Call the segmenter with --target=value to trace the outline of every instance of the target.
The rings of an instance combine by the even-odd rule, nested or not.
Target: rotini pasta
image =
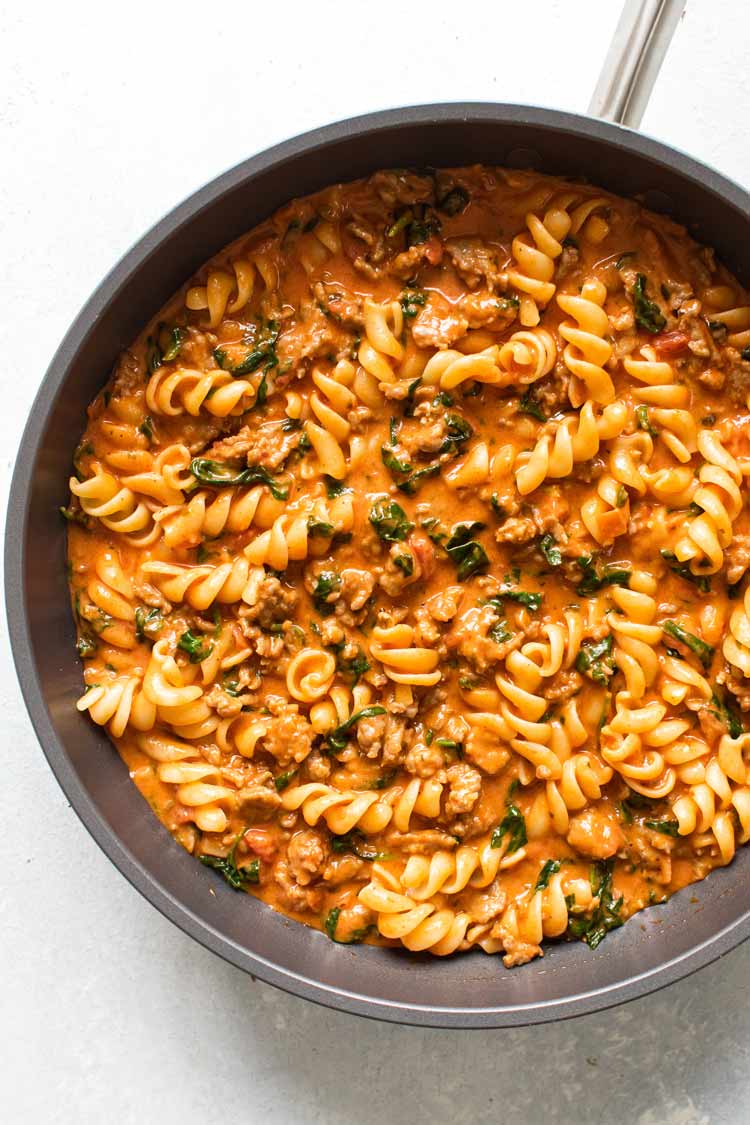
[[[680,562],[688,562],[693,573],[714,573],[722,567],[724,549],[730,545],[732,538],[732,525],[742,508],[743,501],[739,486],[742,481],[742,470],[736,459],[724,448],[718,431],[704,430],[698,435],[698,451],[705,460],[699,471],[699,486],[693,494],[692,503],[702,511],[688,523],[685,534],[675,545],[675,554]]]
[[[558,206],[551,206],[541,219],[531,211],[524,217],[528,234],[519,234],[513,241],[512,250],[515,266],[508,274],[509,283],[520,291],[520,321],[522,325],[532,327],[539,322],[540,310],[548,304],[555,292],[554,275],[555,261],[562,253],[564,239],[570,230],[571,219],[566,210]]]
[[[180,368],[175,369],[159,368],[150,378],[146,391],[147,408],[155,414],[174,417],[184,413],[193,416],[199,416],[201,409],[218,418],[241,414],[252,405],[258,390],[249,380],[233,377],[229,373],[219,369],[203,371]]]
[[[597,278],[584,282],[580,295],[558,294],[557,301],[561,309],[574,319],[562,323],[559,328],[560,334],[568,342],[563,354],[565,363],[575,380],[571,384],[571,404],[579,406],[588,399],[599,404],[607,404],[615,398],[614,384],[611,377],[604,367],[612,355],[612,347],[605,337],[609,327],[609,321],[603,307],[607,294],[606,287]]]

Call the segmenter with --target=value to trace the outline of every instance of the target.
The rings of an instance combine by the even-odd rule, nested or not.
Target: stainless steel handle
[[[596,87],[589,105],[589,114],[637,129],[644,114],[653,87],[672,38],[686,6],[686,0],[626,0]]]

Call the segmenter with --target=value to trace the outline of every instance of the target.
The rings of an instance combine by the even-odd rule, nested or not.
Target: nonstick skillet
[[[118,355],[165,300],[211,255],[292,198],[390,166],[434,167],[475,163],[533,166],[548,173],[585,178],[678,218],[746,283],[750,277],[750,197],[746,191],[681,152],[612,123],[551,110],[518,106],[461,103],[407,108],[359,117],[308,133],[251,158],[200,190],[149,231],[105,278],[66,335],[44,378],[22,440],[11,489],[6,534],[6,599],[12,645],[26,703],[45,755],[73,808],[110,859],[141,893],[185,932],[242,969],[298,995],[345,1011],[406,1023],[463,1028],[523,1025],[595,1011],[667,985],[722,955],[750,934],[750,851],[742,848],[733,864],[627,923],[594,952],[581,942],[549,946],[545,957],[514,971],[504,969],[499,958],[476,953],[439,959],[365,946],[343,947],[221,884],[174,843],[130,781],[126,769],[104,733],[73,708],[82,683],[65,574],[65,534],[56,509],[66,502],[69,467],[87,405],[105,380]],[[630,5],[597,92],[597,111],[622,119],[633,112],[665,33],[668,3]]]

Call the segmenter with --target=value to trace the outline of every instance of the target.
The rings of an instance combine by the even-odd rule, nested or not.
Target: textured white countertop
[[[508,1032],[440,1032],[387,1026],[320,1009],[255,982],[188,940],[133,891],[88,837],[56,785],[32,733],[9,660],[3,622],[0,710],[4,717],[5,827],[0,835],[0,1022],[3,1087],[0,1116],[11,1125],[113,1123],[255,1122],[284,1123],[476,1122],[677,1125],[748,1122],[750,1088],[748,1018],[750,944],[681,984],[620,1009],[551,1026]],[[605,0],[450,3],[310,4],[209,3],[49,4],[31,0],[0,13],[0,247],[0,343],[5,391],[0,415],[2,502],[26,414],[52,353],[76,312],[110,266],[148,226],[191,191],[246,156],[310,127],[368,110],[412,103],[463,99],[531,102],[584,111],[619,12],[619,3]],[[743,0],[690,0],[642,126],[749,185],[750,29]]]

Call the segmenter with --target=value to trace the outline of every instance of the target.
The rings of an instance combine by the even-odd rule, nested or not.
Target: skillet
[[[582,943],[550,945],[544,958],[510,972],[499,959],[476,952],[443,960],[372,947],[338,945],[220,883],[173,842],[128,778],[127,771],[107,737],[73,708],[82,682],[65,575],[65,532],[55,510],[66,502],[69,467],[87,407],[120,353],[157,309],[203,261],[292,198],[390,166],[433,167],[479,163],[529,167],[573,178],[582,177],[679,219],[699,241],[709,244],[745,284],[750,276],[750,195],[721,175],[665,145],[611,123],[552,110],[510,105],[460,103],[415,107],[372,114],[315,130],[249,159],[194,194],[147,233],[101,283],[63,340],[43,381],[22,440],[11,489],[6,532],[6,602],[14,656],[26,704],[47,759],[76,813],[111,860],[141,893],[186,933],[239,967],[300,996],[350,1012],[403,1023],[462,1028],[517,1026],[592,1012],[670,984],[725,953],[750,934],[750,851],[742,849],[733,864],[630,921],[594,952]],[[638,79],[653,62],[664,4],[636,4],[639,20],[621,30],[594,108],[622,120],[637,111]]]

